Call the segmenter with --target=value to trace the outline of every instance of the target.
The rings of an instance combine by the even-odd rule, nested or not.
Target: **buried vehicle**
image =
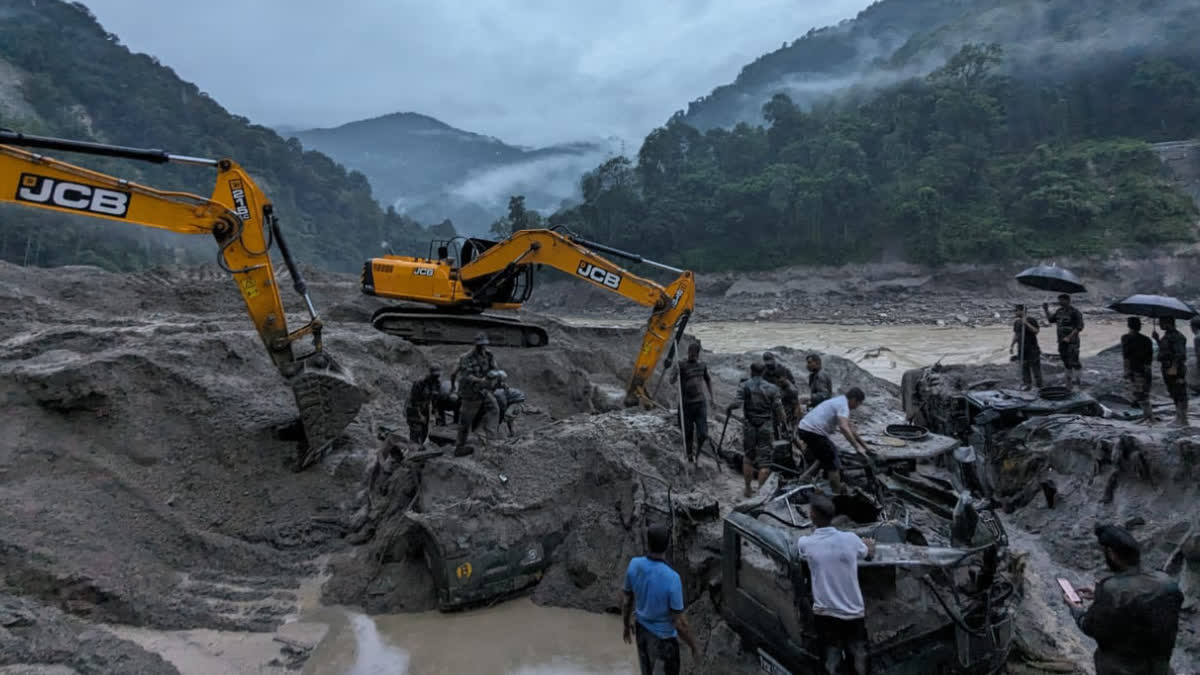
[[[873,507],[867,497],[836,497],[840,526],[877,541],[873,559],[859,562],[859,577],[864,599],[872,672],[893,675],[989,675],[1004,670],[1013,636],[1012,583],[1000,573],[1007,542],[1001,523],[988,512],[958,508],[952,523],[909,508],[897,499],[884,508]],[[811,582],[807,566],[797,553],[796,539],[812,529],[809,521],[797,519],[813,486],[802,486],[786,492],[755,513],[729,513],[724,522],[720,603],[722,616],[743,638],[747,647],[756,649],[762,671],[776,675],[824,672],[813,623]],[[968,546],[948,545],[961,529],[959,521],[969,521]],[[913,527],[915,521],[933,523],[933,527]]]

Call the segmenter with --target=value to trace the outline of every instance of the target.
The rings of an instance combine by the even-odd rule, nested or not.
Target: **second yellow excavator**
[[[22,134],[8,129],[0,129],[0,202],[4,202],[168,230],[176,233],[212,235],[219,248],[218,263],[233,277],[259,335],[274,365],[293,388],[305,441],[299,449],[295,466],[298,470],[317,460],[355,417],[365,398],[348,371],[343,370],[323,348],[321,336],[322,324],[310,298],[306,284],[289,251],[271,203],[244,169],[229,159],[216,160],[170,154],[162,151]],[[110,176],[22,149],[22,147],[54,150],[159,163],[175,163],[212,167],[218,179],[211,197],[160,190]],[[310,321],[290,332],[270,256],[272,246],[277,247],[290,273],[294,289],[303,300]],[[294,342],[310,337],[313,348],[303,355],[293,351]]]
[[[510,318],[482,313],[488,309],[515,310],[532,295],[534,266],[546,265],[652,309],[627,392],[627,405],[651,400],[645,386],[665,352],[681,336],[695,305],[694,273],[652,261],[640,256],[548,229],[518,231],[500,242],[468,237],[434,244],[438,249],[426,258],[390,255],[366,261],[362,274],[362,291],[369,295],[430,305],[433,309],[400,306],[378,309],[372,320],[376,329],[419,343],[470,343],[477,332],[487,333],[490,344],[518,347],[541,347],[549,341],[545,329]],[[598,254],[603,253],[679,274],[676,280],[666,286],[631,273]],[[668,352],[667,366],[674,355]]]

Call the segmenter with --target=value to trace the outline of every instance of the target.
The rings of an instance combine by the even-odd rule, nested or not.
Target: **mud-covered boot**
[[[1188,408],[1187,402],[1178,402],[1175,404],[1176,410],[1176,426],[1185,427],[1190,426]]]
[[[1064,371],[1064,384],[1065,388],[1069,391],[1073,391],[1072,372],[1069,368]]]
[[[1143,415],[1141,421],[1149,425],[1150,425],[1157,421],[1154,416],[1152,406],[1150,402],[1148,400],[1140,402]]]
[[[472,446],[463,444],[465,445],[457,445],[453,452],[454,457],[459,457],[468,456],[474,454],[474,449]]]

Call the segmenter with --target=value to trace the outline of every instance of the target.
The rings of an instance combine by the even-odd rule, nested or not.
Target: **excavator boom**
[[[275,366],[293,388],[306,440],[297,463],[300,469],[316,460],[356,415],[364,397],[350,376],[324,351],[321,339],[322,325],[309,296],[305,282],[291,256],[269,200],[241,167],[229,159],[215,160],[174,155],[160,151],[33,136],[0,129],[0,201],[32,207],[163,229],[182,234],[205,234],[213,236],[219,247],[218,263],[232,275],[256,329]],[[218,180],[210,198],[183,192],[162,191],[37,154],[17,146],[75,152],[161,163],[171,162],[208,166],[216,170]],[[270,257],[271,245],[277,245],[310,318],[305,325],[290,333]],[[312,339],[312,350],[300,356],[293,352],[293,343],[307,336]]]
[[[531,271],[536,264],[551,267],[652,309],[630,382],[626,402],[651,399],[645,387],[660,360],[682,332],[695,306],[694,274],[551,230],[522,230],[499,242],[481,242],[476,248],[482,249],[457,266],[445,256],[418,258],[387,256],[366,262],[363,273],[363,292],[395,299],[434,305],[442,311],[426,312],[396,307],[380,309],[372,320],[377,329],[418,342],[468,342],[473,331],[484,330],[492,343],[526,347],[545,345],[545,330],[510,319],[477,314],[486,309],[516,309],[528,297],[532,284]],[[597,252],[650,264],[680,275],[666,287],[621,268]]]

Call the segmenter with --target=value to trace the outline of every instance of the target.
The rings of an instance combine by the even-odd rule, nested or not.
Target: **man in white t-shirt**
[[[844,657],[849,660],[856,675],[867,675],[869,666],[865,609],[858,577],[858,560],[870,560],[874,554],[874,540],[863,540],[853,533],[840,531],[830,525],[837,510],[830,498],[817,494],[810,501],[810,516],[815,528],[812,534],[800,537],[797,544],[800,557],[806,561],[811,575],[814,623],[826,674],[833,675],[842,673],[841,664]]]
[[[829,481],[832,490],[836,493],[842,493],[841,472],[841,463],[837,449],[830,437],[837,431],[841,432],[854,449],[864,456],[868,454],[867,447],[858,435],[849,418],[851,411],[859,407],[865,399],[865,393],[859,388],[855,387],[848,390],[845,394],[827,399],[809,411],[797,425],[797,437],[817,460]]]

